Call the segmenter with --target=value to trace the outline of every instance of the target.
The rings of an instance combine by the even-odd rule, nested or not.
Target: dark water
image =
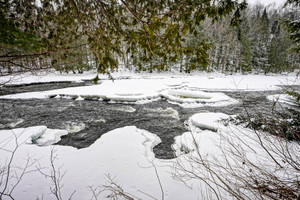
[[[154,147],[154,152],[157,158],[166,159],[174,158],[174,155],[171,146],[174,142],[174,137],[182,134],[187,131],[184,126],[184,122],[195,113],[204,112],[222,112],[228,114],[236,114],[245,113],[245,108],[252,113],[259,112],[269,113],[273,103],[266,99],[266,95],[282,93],[282,91],[265,91],[261,92],[224,92],[229,96],[242,102],[245,102],[222,107],[205,107],[188,109],[168,103],[165,99],[142,105],[111,104],[103,101],[79,101],[64,99],[43,99],[21,100],[0,100],[0,129],[44,125],[52,129],[61,129],[79,127],[78,132],[70,133],[66,136],[63,136],[61,141],[56,145],[67,145],[79,148],[83,148],[88,147],[104,134],[114,129],[132,125],[158,135],[163,142]],[[89,82],[79,83],[63,82],[65,83],[54,83],[34,85],[25,85],[18,87],[12,87],[1,89],[0,94],[6,94],[20,92],[37,91],[91,84]]]
[[[34,83],[18,85],[9,85],[4,87],[0,87],[0,95],[4,95],[13,94],[24,92],[30,92],[41,91],[59,89],[69,87],[74,87],[90,85],[92,84],[92,81],[74,82],[68,81],[62,81],[64,82],[59,82],[39,83]]]

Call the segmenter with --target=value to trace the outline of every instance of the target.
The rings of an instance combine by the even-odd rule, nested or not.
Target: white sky
[[[250,4],[254,4],[258,2],[264,5],[268,5],[272,3],[276,3],[277,6],[283,5],[284,4],[286,0],[248,0],[246,1]]]

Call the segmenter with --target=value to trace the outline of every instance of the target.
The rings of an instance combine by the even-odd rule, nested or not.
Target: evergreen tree
[[[284,38],[280,36],[277,36],[273,37],[268,46],[268,60],[269,68],[267,72],[269,72],[269,71],[277,73],[287,70],[288,66],[288,41]]]
[[[265,7],[261,16],[255,19],[256,26],[253,28],[255,28],[252,33],[251,50],[252,57],[251,64],[256,70],[260,70],[264,71],[265,74],[269,72],[270,70],[270,66],[268,62],[268,55],[267,48],[269,41],[270,43],[270,38],[269,19],[266,8]]]
[[[278,20],[275,20],[272,25],[271,28],[271,38],[273,36],[278,37],[280,33],[281,30],[279,24]]]
[[[250,41],[246,34],[244,32],[241,36],[241,59],[240,63],[242,71],[251,71],[252,67],[251,66],[251,58],[250,45]]]
[[[93,67],[97,69],[99,73],[105,73],[117,70],[119,65],[123,64],[130,69],[153,71],[163,71],[173,69],[177,69],[183,72],[190,72],[194,70],[202,70],[227,72],[250,71],[279,72],[283,70],[291,70],[299,67],[300,57],[295,52],[299,52],[299,17],[295,6],[299,5],[299,0],[289,0],[295,7],[284,10],[270,8],[266,9],[260,4],[245,10],[245,3],[239,3],[235,0],[223,0],[218,3],[212,0],[198,1],[170,1],[166,0],[152,1],[132,0],[134,1],[102,0],[81,1],[77,0],[42,0],[40,5],[36,5],[36,0],[21,1],[17,0],[0,0],[0,75],[21,71],[31,71],[37,69],[54,68],[63,72],[69,72],[80,73]],[[243,20],[238,28],[233,28],[230,24],[236,24]],[[283,20],[286,28],[280,28]],[[288,51],[293,46],[294,53]],[[229,16],[233,11],[234,17]]]
[[[299,53],[300,53],[300,23],[300,19],[295,19],[293,20],[287,19],[283,21],[286,29],[290,34],[289,33],[289,37],[294,43],[294,47],[292,49],[294,52]]]
[[[287,30],[290,34],[289,33],[289,37],[294,43],[294,47],[291,49],[299,55],[300,51],[300,20],[299,18],[297,19],[292,19],[294,20],[286,19],[284,22],[284,24]],[[285,92],[289,95],[294,97],[299,104],[300,95],[300,92],[290,91]],[[286,4],[285,6],[289,5],[289,4],[297,7],[298,9],[300,6],[300,0],[287,0]],[[296,67],[299,69],[300,64]]]
[[[298,16],[293,19],[289,19],[285,20],[284,24],[285,24],[287,29],[290,33],[289,38],[295,42],[295,44],[294,51],[300,53],[300,23],[299,14],[298,12]],[[290,5],[289,4],[298,8],[300,7],[300,0],[287,0],[286,5]]]
[[[240,42],[241,49],[240,52],[240,68],[243,72],[250,71],[252,70],[251,63],[251,54],[250,41],[249,37],[247,33],[249,32],[249,26],[248,21],[245,15],[247,15],[244,13],[243,21],[241,24],[241,25],[238,30],[238,39]]]
[[[192,60],[198,66],[205,66],[209,62],[205,53],[210,47],[205,40],[195,48],[191,48],[186,43],[187,33],[197,37],[198,33],[195,29],[208,17],[214,21],[233,13],[231,22],[234,26],[239,23],[240,11],[246,8],[246,2],[240,3],[236,0],[221,0],[216,2],[211,0],[199,1],[176,1],[162,0],[154,1],[134,0],[130,1],[118,0],[92,0],[88,1],[74,0],[41,0],[40,6],[33,0],[24,1],[14,0],[0,0],[0,15],[5,23],[1,23],[1,30],[0,43],[1,51],[0,64],[7,64],[12,61],[22,67],[26,68],[19,58],[46,56],[51,61],[54,57],[61,56],[60,60],[55,58],[54,64],[58,65],[62,59],[61,65],[65,67],[64,63],[72,58],[68,53],[87,44],[78,44],[77,41],[86,41],[90,51],[93,55],[98,73],[105,73],[118,68],[120,58],[127,56],[133,56],[132,60],[136,60],[136,65],[140,66],[151,62],[151,69],[166,70],[171,62],[178,62],[185,56],[192,55],[196,58]],[[14,27],[19,34],[19,40],[13,41],[15,37],[1,37],[10,33],[5,32],[10,25]],[[40,47],[26,51],[22,42],[31,43],[35,40],[41,42]],[[9,48],[13,46],[18,48],[18,53],[14,52]],[[126,46],[126,52],[124,52],[124,46]],[[7,53],[11,55],[7,58]]]

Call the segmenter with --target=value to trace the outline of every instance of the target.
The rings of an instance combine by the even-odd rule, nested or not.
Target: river
[[[79,148],[85,148],[93,144],[96,140],[109,131],[114,129],[132,125],[148,131],[157,135],[161,138],[162,142],[153,148],[156,157],[162,159],[168,159],[175,158],[171,146],[174,141],[174,137],[182,134],[188,130],[184,127],[184,122],[195,113],[204,112],[220,112],[232,115],[241,114],[245,113],[245,108],[250,112],[254,114],[258,111],[264,113],[269,113],[273,103],[266,99],[267,95],[283,93],[282,89],[274,91],[228,91],[223,93],[235,99],[239,100],[239,103],[221,107],[204,106],[199,108],[184,108],[170,103],[165,99],[160,100],[145,104],[131,104],[111,103],[104,101],[93,101],[91,100],[77,101],[70,99],[40,99],[18,100],[0,100],[0,129],[36,126],[39,125],[44,125],[52,129],[67,129],[70,133],[62,138],[56,145],[67,145]],[[70,87],[74,87],[93,84],[89,81],[79,83],[69,82],[33,84],[4,87],[0,88],[0,95],[12,94],[23,92],[42,91]]]

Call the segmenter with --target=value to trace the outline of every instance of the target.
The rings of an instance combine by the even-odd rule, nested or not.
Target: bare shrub
[[[36,161],[31,159],[29,156],[27,157],[24,166],[18,166],[14,164],[15,157],[18,152],[19,148],[24,142],[20,141],[19,139],[23,132],[19,133],[12,132],[11,137],[7,138],[3,141],[0,141],[0,150],[1,154],[0,163],[0,200],[1,200],[5,197],[11,199],[15,199],[13,194],[16,188],[19,184],[24,176],[35,171],[37,171],[34,167]]]
[[[256,129],[254,123],[253,119],[248,112],[247,120],[253,129],[246,129],[236,125],[230,124],[224,129],[219,130],[212,138],[209,137],[203,138],[208,140],[212,139],[217,149],[212,154],[199,145],[199,136],[204,133],[199,131],[189,122],[189,127],[191,136],[193,143],[191,153],[180,156],[174,166],[175,170],[174,177],[186,183],[191,180],[198,180],[205,190],[201,192],[209,199],[300,199],[300,146],[298,138],[298,133],[294,131],[296,127],[291,127],[275,115],[273,119],[277,120],[278,124],[266,123],[268,132]],[[289,138],[285,137],[287,129],[294,134],[290,134]],[[291,141],[290,137],[294,137]]]

